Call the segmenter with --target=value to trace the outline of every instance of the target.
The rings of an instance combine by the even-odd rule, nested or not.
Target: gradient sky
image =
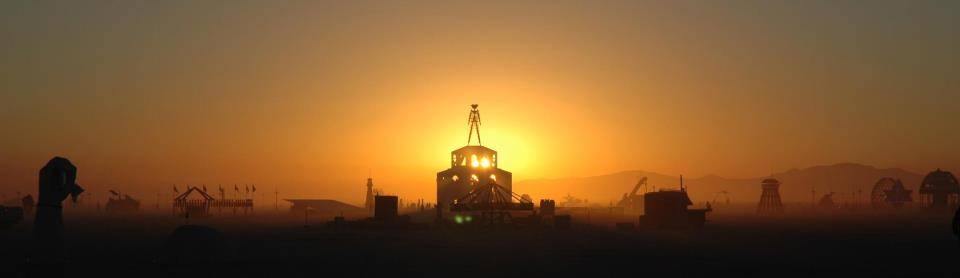
[[[7,192],[35,188],[37,170],[54,154],[70,158],[79,168],[79,182],[101,193],[110,187],[129,192],[168,191],[171,184],[255,184],[272,192],[274,185],[290,196],[335,198],[361,203],[364,179],[370,172],[384,192],[434,200],[435,173],[447,167],[449,151],[466,144],[468,104],[480,103],[484,143],[500,152],[501,167],[514,173],[514,180],[595,175],[634,169],[693,176],[755,177],[791,168],[840,162],[853,162],[925,172],[938,167],[960,170],[960,66],[960,1],[476,1],[470,2],[254,1],[3,1],[0,6],[0,186]]]

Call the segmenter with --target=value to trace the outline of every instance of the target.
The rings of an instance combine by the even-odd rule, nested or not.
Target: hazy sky
[[[35,188],[37,170],[54,154],[70,158],[79,168],[79,182],[100,192],[112,187],[128,191],[169,190],[171,184],[254,183],[272,192],[274,186],[303,197],[331,197],[359,203],[368,172],[385,192],[434,199],[435,173],[447,167],[449,151],[466,144],[469,103],[480,103],[483,142],[500,152],[500,166],[514,173],[514,180],[595,175],[634,169],[695,176],[753,177],[797,167],[848,161],[925,172],[937,167],[960,170],[960,1],[473,1],[469,2],[255,1],[1,1],[0,8],[0,186],[3,192]]]

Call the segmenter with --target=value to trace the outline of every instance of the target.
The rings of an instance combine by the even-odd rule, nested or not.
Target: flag
[[[254,184],[252,187],[252,192],[256,192],[256,188]]]
[[[176,186],[174,184],[173,189],[175,193],[179,193],[179,192]]]
[[[246,193],[249,193],[250,191],[250,190],[249,186],[246,186],[245,189]]]
[[[235,191],[238,192],[239,192],[239,189],[237,185],[235,185]]]

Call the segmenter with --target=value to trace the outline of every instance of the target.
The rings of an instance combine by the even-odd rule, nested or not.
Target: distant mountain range
[[[828,192],[837,192],[833,199],[838,202],[851,198],[853,192],[860,190],[862,193],[861,202],[868,202],[872,188],[879,179],[886,177],[901,179],[907,188],[915,191],[925,174],[920,174],[897,168],[880,169],[872,166],[852,163],[841,163],[827,166],[817,166],[801,169],[794,169],[764,177],[741,179],[731,179],[713,175],[694,178],[684,176],[684,185],[695,203],[711,201],[718,196],[717,192],[727,191],[732,202],[758,202],[760,194],[760,182],[766,178],[775,178],[781,182],[780,194],[784,202],[810,202],[813,196],[811,190],[816,190],[817,198]],[[636,170],[620,172],[606,175],[578,178],[544,179],[521,181],[513,185],[516,191],[529,194],[535,198],[554,198],[561,202],[568,193],[574,197],[588,199],[590,203],[606,204],[612,201],[616,203],[624,193],[629,192],[641,177],[646,176],[651,189],[672,188],[679,188],[681,178],[677,176]],[[717,201],[725,200],[724,196]]]

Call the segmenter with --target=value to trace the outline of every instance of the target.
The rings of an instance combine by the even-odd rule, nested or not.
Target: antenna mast
[[[479,112],[477,108],[479,106],[476,104],[472,104],[471,107],[472,107],[468,121],[470,125],[470,132],[468,136],[468,141],[467,146],[472,142],[472,137],[474,130],[476,131],[478,144],[482,146],[482,143],[480,137],[479,126],[481,125]]]

